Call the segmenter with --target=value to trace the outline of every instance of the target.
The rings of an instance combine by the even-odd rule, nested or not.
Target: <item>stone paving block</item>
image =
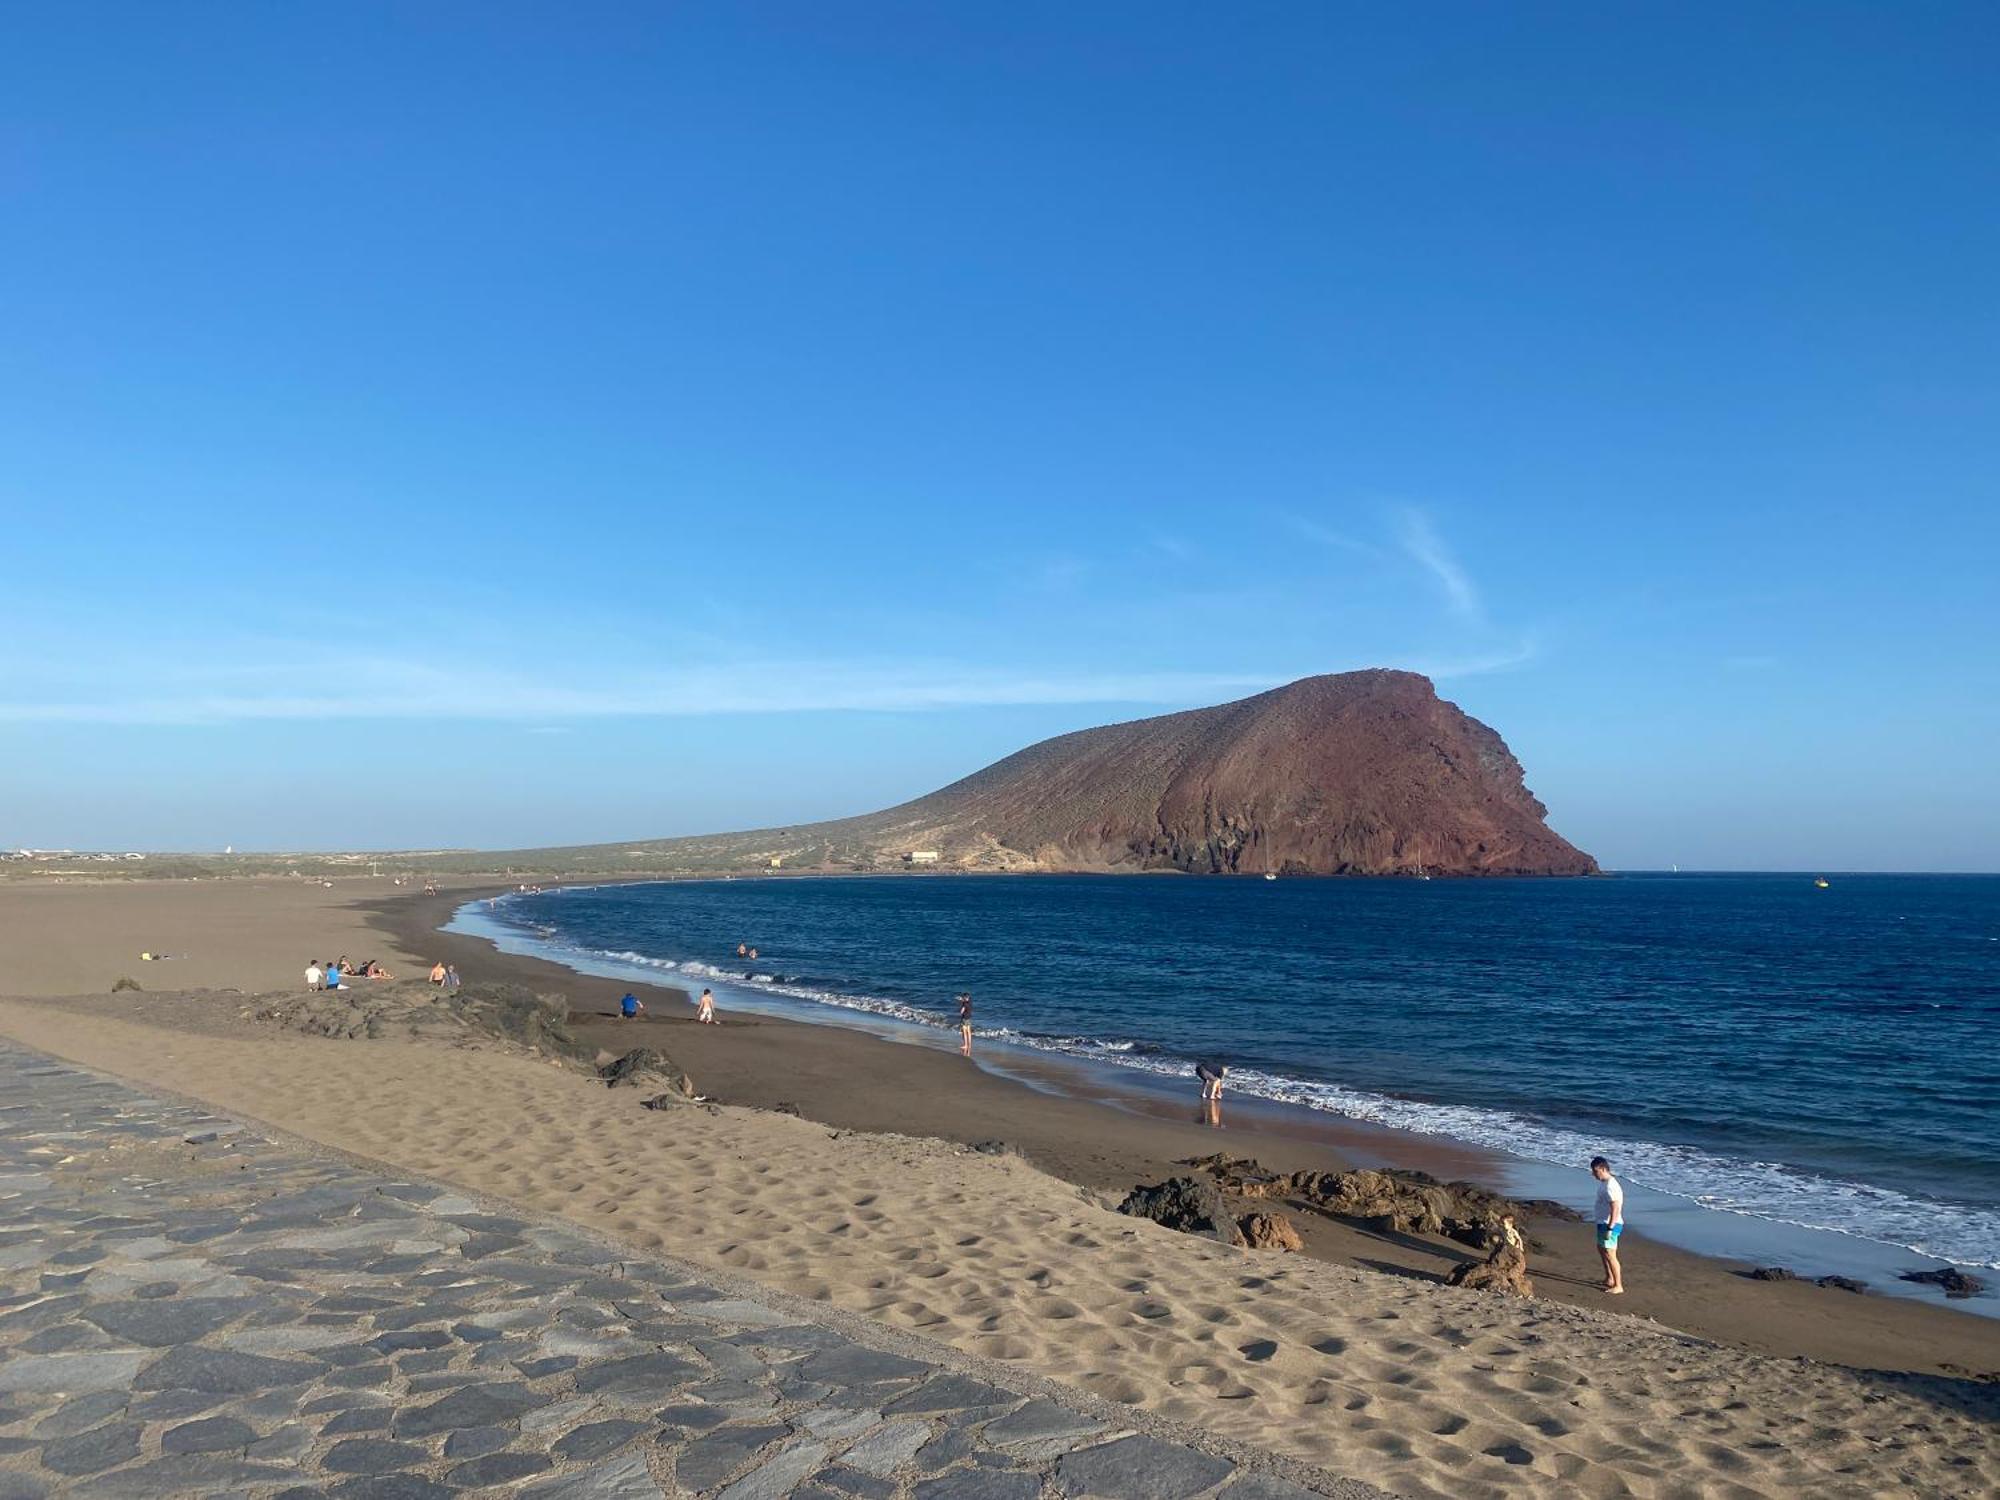
[[[54,1392],[77,1393],[129,1389],[149,1356],[143,1352],[111,1352],[63,1353],[22,1357],[0,1365],[0,1392]]]
[[[784,1449],[723,1491],[718,1500],[782,1500],[803,1480],[821,1466],[829,1451],[826,1444],[811,1440],[805,1440]]]
[[[576,1461],[589,1461],[609,1456],[649,1429],[648,1424],[625,1419],[609,1419],[579,1426],[570,1431],[555,1443],[552,1451],[564,1459]]]
[[[938,1479],[921,1482],[911,1491],[915,1500],[1034,1500],[1041,1494],[1041,1479],[1035,1472],[962,1471]]]
[[[124,1414],[130,1400],[123,1391],[98,1391],[71,1398],[39,1420],[32,1430],[37,1438],[51,1438],[69,1436],[96,1426],[111,1417]]]
[[[1079,1438],[1102,1432],[1106,1424],[1049,1400],[1043,1399],[1030,1402],[1020,1409],[986,1424],[981,1433],[985,1441],[1003,1447],[1039,1443],[1050,1439]]]
[[[1239,1476],[1220,1493],[1224,1500],[1322,1500],[1315,1492],[1268,1475],[1252,1474]]]
[[[1019,1398],[984,1381],[954,1373],[940,1376],[889,1403],[884,1409],[889,1414],[950,1411],[999,1405],[1013,1405]]]
[[[864,1473],[886,1478],[911,1460],[932,1435],[932,1423],[921,1419],[908,1419],[892,1422],[850,1446],[841,1457],[844,1465]]]
[[[161,1437],[162,1454],[187,1453],[244,1452],[258,1439],[257,1430],[235,1417],[220,1416],[195,1420],[167,1430]]]
[[[1215,1486],[1232,1473],[1235,1466],[1229,1461],[1145,1435],[1134,1435],[1066,1455],[1056,1465],[1057,1488],[1064,1496],[1089,1497],[1093,1500],[1186,1500]]]
[[[459,1428],[489,1425],[518,1419],[527,1412],[549,1404],[551,1399],[522,1385],[507,1383],[489,1383],[461,1389],[431,1404],[398,1412],[391,1429],[400,1437],[423,1436]]]
[[[134,1420],[110,1423],[85,1432],[51,1440],[43,1445],[40,1458],[43,1467],[70,1476],[93,1474],[136,1458],[145,1425]]]
[[[823,1350],[808,1356],[800,1365],[800,1373],[806,1378],[839,1386],[912,1379],[932,1373],[933,1367],[911,1359],[850,1344],[845,1346]]]
[[[449,1434],[444,1445],[444,1454],[447,1459],[461,1459],[482,1456],[506,1447],[513,1440],[514,1434],[504,1427],[489,1426],[455,1430]]]
[[[522,1492],[523,1500],[657,1500],[665,1493],[649,1472],[644,1457],[638,1454],[630,1454],[566,1475],[554,1480],[534,1485]]]
[[[283,1359],[186,1345],[169,1351],[140,1371],[131,1384],[142,1390],[188,1390],[226,1394],[247,1394],[315,1379],[326,1367],[323,1362]]]
[[[448,1471],[445,1477],[447,1484],[460,1488],[482,1488],[512,1484],[552,1469],[553,1463],[547,1455],[533,1452],[503,1451],[468,1461]]]
[[[836,1465],[821,1471],[815,1481],[829,1493],[852,1497],[856,1500],[892,1500],[897,1487],[893,1481],[880,1478]]]

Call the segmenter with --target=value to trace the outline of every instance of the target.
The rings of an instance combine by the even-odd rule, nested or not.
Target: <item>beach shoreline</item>
[[[608,1050],[651,1044],[675,1057],[718,1102],[758,1109],[784,1108],[834,1128],[885,1131],[971,1144],[1000,1138],[1046,1172],[1116,1199],[1138,1184],[1186,1174],[1185,1161],[1216,1152],[1252,1157],[1276,1172],[1393,1166],[1529,1198],[1555,1194],[1524,1191],[1495,1152],[1442,1137],[1422,1136],[1290,1105],[1231,1097],[1220,1132],[1202,1124],[1192,1082],[1181,1092],[1143,1075],[981,1041],[969,1070],[957,1053],[956,1031],[923,1029],[837,1009],[802,1020],[769,1012],[726,1017],[720,1028],[694,1025],[693,991],[666,978],[593,978],[552,959],[497,949],[488,936],[442,930],[460,908],[515,888],[479,887],[359,903],[390,941],[416,952],[429,942],[441,961],[569,997],[579,1035]],[[1617,1303],[1596,1291],[1600,1272],[1588,1223],[1535,1220],[1544,1297],[1584,1307],[1612,1306],[1689,1332],[1769,1353],[1880,1368],[2000,1371],[2000,1327],[1990,1313],[1873,1280],[1867,1297],[1813,1283],[1752,1281],[1746,1271],[1772,1261],[1712,1255],[1664,1244],[1637,1224],[1625,1254],[1633,1290]],[[1296,1215],[1314,1258],[1434,1281],[1471,1254],[1460,1247],[1384,1236],[1318,1217]],[[615,1001],[627,988],[647,999],[648,1015],[637,1025],[617,1019]],[[1580,1165],[1568,1196],[1586,1204],[1593,1189]],[[1927,1315],[1902,1328],[1898,1310]]]
[[[21,894],[0,888],[0,932],[16,976],[66,980],[51,997],[0,1000],[0,1032],[41,1051],[208,1102],[339,1150],[571,1219],[643,1248],[678,1254],[1153,1412],[1413,1495],[1614,1494],[1946,1493],[2000,1479],[2000,1332],[1990,1320],[1908,1301],[1751,1282],[1716,1263],[1641,1241],[1626,1256],[1633,1293],[1615,1305],[1576,1284],[1595,1268],[1586,1225],[1533,1220],[1535,1301],[1436,1286],[1462,1247],[1295,1214],[1310,1254],[1246,1253],[1110,1212],[1122,1192],[1218,1147],[1283,1169],[1338,1162],[1324,1145],[1144,1115],[999,1076],[931,1047],[893,1045],[847,1028],[725,1014],[722,1027],[696,1027],[669,992],[650,992],[656,1019],[633,1025],[600,1016],[623,988],[434,929],[473,888],[430,899],[358,880],[337,889],[279,882]],[[586,1042],[662,1046],[720,1103],[655,1111],[571,1068],[506,1045],[327,1039],[259,1021],[253,994],[300,990],[304,957],[345,947],[415,978],[435,958],[457,963],[471,987],[498,980],[569,996]],[[140,992],[106,993],[145,939],[171,928],[188,939]],[[972,1134],[1009,1141],[997,1156],[959,1143]]]

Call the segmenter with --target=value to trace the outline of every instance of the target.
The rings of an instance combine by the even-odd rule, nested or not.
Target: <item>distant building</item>
[[[778,869],[782,867],[784,856],[771,856],[768,861],[768,867],[772,869]]]
[[[905,857],[906,863],[913,865],[929,865],[936,864],[940,858],[940,852],[932,850],[920,850],[908,853]]]

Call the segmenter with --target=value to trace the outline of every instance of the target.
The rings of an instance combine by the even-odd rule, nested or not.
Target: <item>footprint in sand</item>
[[[1239,1352],[1248,1360],[1254,1362],[1264,1362],[1274,1357],[1280,1347],[1275,1340],[1256,1340],[1239,1346]]]
[[[1347,1341],[1337,1337],[1329,1337],[1314,1343],[1310,1346],[1314,1351],[1328,1357],[1338,1357],[1345,1354],[1349,1346]]]

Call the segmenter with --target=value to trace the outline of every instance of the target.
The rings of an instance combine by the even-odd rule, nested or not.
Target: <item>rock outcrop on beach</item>
[[[1502,1221],[1539,1212],[1546,1216],[1577,1217],[1559,1206],[1539,1202],[1520,1204],[1467,1182],[1445,1183],[1419,1171],[1366,1169],[1344,1172],[1305,1171],[1281,1174],[1266,1171],[1255,1160],[1218,1154],[1182,1163],[1206,1173],[1219,1190],[1235,1198],[1285,1201],[1380,1230],[1441,1235],[1482,1250],[1500,1241]]]
[[[1285,1252],[1299,1252],[1304,1250],[1304,1242],[1296,1227],[1281,1214],[1257,1212],[1243,1215],[1238,1219],[1238,1227],[1246,1247],[1255,1250],[1273,1250]]]
[[[642,1089],[655,1098],[686,1100],[695,1097],[691,1078],[671,1059],[652,1047],[639,1047],[598,1065],[598,1075],[610,1088],[631,1087]]]
[[[561,996],[544,996],[517,985],[493,981],[449,992],[420,980],[359,981],[336,990],[290,992],[259,997],[253,1012],[255,1019],[315,1035],[349,1039],[393,1037],[420,1038],[458,1042],[483,1038],[517,1045],[575,1062],[585,1060],[585,1050],[567,1028],[567,1003]]]
[[[1527,1246],[1512,1222],[1501,1226],[1492,1248],[1485,1260],[1464,1263],[1454,1268],[1447,1277],[1447,1285],[1466,1289],[1498,1291],[1525,1298],[1533,1298],[1534,1292],[1532,1280],[1527,1273]]]
[[[1195,1178],[1177,1177],[1156,1185],[1136,1187],[1118,1206],[1118,1213],[1149,1219],[1172,1230],[1207,1236],[1225,1244],[1242,1246],[1245,1239],[1216,1185]]]
[[[486,857],[514,868],[664,870],[782,869],[1157,870],[1246,874],[1588,875],[1597,863],[1546,826],[1546,809],[1524,785],[1522,768],[1498,734],[1438,695],[1429,679],[1406,671],[1372,670],[1308,678],[1229,704],[1078,731],[1032,745],[937,792],[876,814],[784,829]]]

